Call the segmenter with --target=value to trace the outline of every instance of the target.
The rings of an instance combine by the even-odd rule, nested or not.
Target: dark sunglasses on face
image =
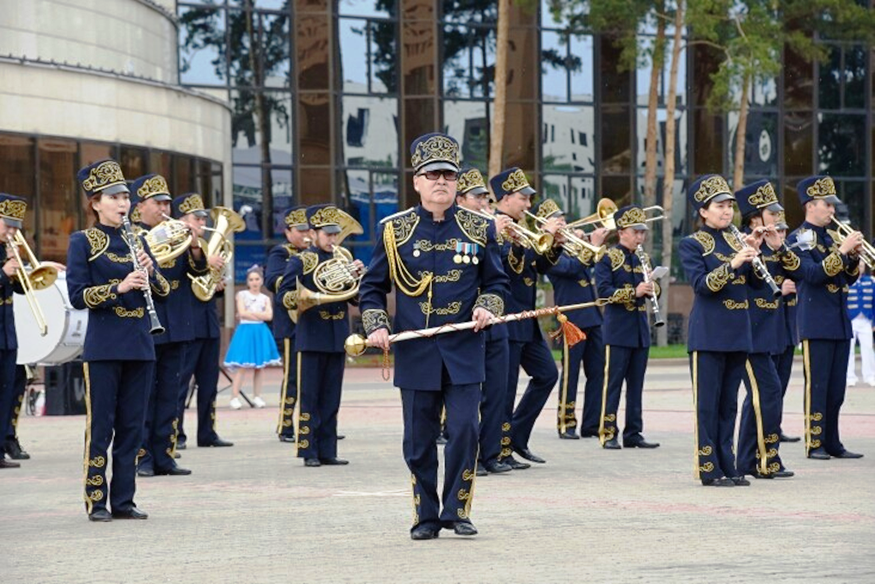
[[[456,171],[446,170],[430,170],[422,173],[418,176],[425,176],[428,180],[432,181],[436,181],[441,175],[447,182],[454,182],[458,179],[458,174]]]

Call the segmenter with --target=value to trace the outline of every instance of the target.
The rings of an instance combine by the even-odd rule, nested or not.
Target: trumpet
[[[776,283],[762,259],[759,255],[753,257],[752,264],[754,271],[769,287],[774,298],[781,297],[781,292],[780,288]],[[749,247],[745,241],[743,236],[736,226],[730,223],[728,228],[729,232],[733,235],[742,248]]]
[[[134,233],[129,219],[127,215],[123,214],[122,219],[126,242],[130,249],[134,269],[138,271],[147,272],[139,262],[138,253],[141,248],[139,239]],[[162,334],[166,331],[159,321],[152,296],[151,285],[148,281],[148,273],[147,276],[147,283],[143,291],[147,309],[150,319],[151,326],[150,333],[154,335]]]
[[[298,281],[296,285],[296,306],[288,310],[290,318],[297,324],[300,315],[314,306],[335,302],[347,301],[353,298],[358,294],[361,281],[367,270],[366,268],[360,270],[354,264],[353,255],[346,249],[336,245],[332,247],[333,257],[319,264],[313,272],[313,279],[318,291],[310,290]]]
[[[644,283],[649,283],[653,281],[651,276],[652,270],[648,259],[642,246],[638,245],[636,249],[636,254],[638,257],[641,264]],[[657,297],[655,287],[654,290],[649,298],[651,304],[651,308],[654,318],[654,326],[659,327],[664,326],[665,322],[660,315],[658,298]]]
[[[540,255],[544,255],[553,247],[554,239],[551,234],[544,232],[534,232],[513,220],[506,229],[510,233],[510,237],[516,241],[524,248],[531,249]],[[484,212],[468,209],[468,211],[482,217],[494,222],[495,217]]]
[[[875,247],[864,239],[863,240],[860,247],[858,253],[861,261],[871,270],[875,267]],[[832,214],[831,219],[836,226],[836,232],[838,236],[838,242],[840,246],[848,236],[855,231],[849,224],[841,221]]]
[[[21,285],[29,307],[35,318],[41,336],[45,336],[47,332],[47,322],[36,298],[34,292],[47,288],[54,283],[58,275],[57,269],[40,263],[20,231],[16,231],[8,245],[9,250],[19,265],[14,275]],[[19,249],[23,249],[31,267],[29,271],[25,269]]]
[[[565,226],[558,231],[563,235],[564,241],[562,244],[563,249],[584,264],[584,259],[585,251],[591,252],[598,259],[604,254],[605,246],[597,246],[575,235],[573,230]],[[547,220],[528,211],[525,211],[526,215],[534,219],[540,225],[546,224]]]
[[[160,265],[165,265],[184,253],[192,243],[191,238],[192,231],[188,225],[181,221],[172,218],[164,214],[164,221],[147,232],[145,236],[147,242],[156,262]]]
[[[206,258],[217,254],[221,256],[226,266],[230,263],[233,257],[234,248],[233,244],[228,238],[231,232],[242,232],[245,228],[245,224],[240,216],[232,210],[224,207],[215,207],[211,212],[214,228],[204,227],[204,229],[213,233],[204,251]],[[211,267],[207,274],[195,277],[189,274],[193,293],[199,300],[206,302],[214,297],[219,283],[223,278],[225,270],[218,270]]]

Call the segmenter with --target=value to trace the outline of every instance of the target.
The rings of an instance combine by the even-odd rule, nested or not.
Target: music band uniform
[[[540,330],[537,319],[526,319],[507,323],[509,346],[508,375],[505,398],[504,437],[509,437],[512,450],[530,461],[544,463],[543,459],[532,453],[529,448],[529,441],[534,425],[558,379],[558,371],[551,352]],[[542,255],[498,233],[502,265],[509,279],[510,290],[506,300],[508,314],[535,309],[539,274],[544,274],[557,263],[562,248],[552,247]],[[536,192],[530,185],[522,170],[514,167],[505,170],[490,179],[490,187],[497,202],[506,196],[518,193],[528,197],[533,196]],[[518,404],[514,407],[520,367],[531,377],[530,381]]]
[[[6,437],[10,430],[17,392],[15,383],[16,375],[16,364],[18,344],[13,309],[13,293],[24,293],[21,284],[17,279],[13,279],[0,269],[0,437]],[[26,201],[22,198],[0,192],[0,219],[9,227],[21,229],[27,206]],[[5,460],[5,449],[0,452],[0,468],[13,468],[20,465]],[[0,267],[8,261],[6,241],[0,247]]]
[[[726,229],[717,229],[703,224],[698,231],[682,239],[679,245],[679,253],[685,273],[695,295],[688,326],[688,343],[695,413],[694,476],[706,485],[733,486],[740,473],[736,470],[734,446],[738,390],[745,373],[747,358],[752,346],[748,293],[747,289],[754,275],[748,262],[733,270],[729,263],[740,249]],[[705,175],[694,182],[688,189],[688,198],[696,214],[708,204],[734,199],[726,179],[717,175]]]
[[[7,430],[3,446],[6,454],[13,460],[25,460],[30,458],[30,455],[22,449],[18,436],[18,426],[24,403],[28,381],[28,373],[25,365],[16,365],[15,372],[14,389],[12,397],[10,401],[11,405],[7,426]]]
[[[793,362],[796,348],[799,344],[796,319],[796,313],[797,297],[795,292],[783,294],[780,310],[780,318],[781,322],[779,342],[772,356],[781,386],[781,404],[779,414],[779,442],[797,442],[801,440],[798,436],[789,436],[784,433],[782,427],[784,400],[792,372]],[[787,231],[788,227],[785,217],[785,213],[781,210],[778,214],[777,228]],[[775,279],[777,284],[781,286],[786,278],[782,273],[777,273]]]
[[[806,221],[789,235],[788,244],[795,245],[801,262],[797,284],[797,322],[799,336],[802,342],[805,378],[804,399],[805,439],[806,454],[810,458],[825,459],[831,456],[852,458],[861,456],[845,450],[839,435],[839,414],[845,395],[847,366],[852,328],[846,307],[848,287],[859,277],[858,258],[841,253],[838,248],[838,238],[833,230]],[[820,200],[833,204],[840,203],[832,179],[827,176],[815,176],[801,180],[796,187],[803,208],[811,201]]]
[[[177,406],[178,427],[176,443],[178,449],[186,448],[187,436],[184,429],[184,413],[191,380],[194,379],[197,390],[196,404],[197,410],[197,445],[205,447],[214,446],[226,447],[234,444],[220,438],[216,429],[216,405],[220,352],[220,327],[215,295],[207,301],[202,301],[194,294],[190,279],[187,278],[180,283],[181,293],[185,295],[190,308],[194,339],[185,344],[180,383],[180,391]],[[173,199],[171,203],[171,216],[175,219],[181,219],[189,213],[203,217],[209,216],[204,206],[202,197],[196,193],[188,193]],[[206,250],[206,245],[202,243],[201,248]]]
[[[439,221],[422,204],[382,220],[373,256],[360,288],[362,319],[367,335],[383,327],[397,332],[468,321],[478,306],[497,316],[503,313],[507,279],[502,268],[491,221],[451,204]],[[456,524],[469,524],[476,469],[481,385],[485,380],[483,334],[468,330],[395,344],[395,384],[401,391],[404,426],[403,454],[411,473],[414,513],[411,537],[427,539],[434,538],[443,526],[472,534],[471,529]],[[451,137],[436,133],[419,137],[411,146],[411,162],[417,174],[434,171],[459,172],[459,144]],[[436,440],[440,431],[441,408],[445,405],[448,441],[444,449],[444,490],[438,499],[438,457]],[[394,285],[396,292],[396,311],[393,326],[389,322],[386,297]]]
[[[743,403],[738,437],[737,468],[740,473],[759,477],[792,476],[792,472],[786,470],[780,457],[779,450],[783,388],[772,355],[777,346],[783,348],[784,325],[780,298],[774,298],[769,286],[749,287],[748,294],[752,341],[752,348],[748,356],[743,379],[747,392]],[[776,213],[783,211],[772,184],[765,179],[743,187],[734,194],[741,215],[745,233],[751,233],[751,219],[762,216],[764,210]],[[762,260],[775,281],[793,275],[800,265],[799,257],[785,245],[774,251],[764,242],[760,249]]]
[[[280,441],[287,442],[295,442],[294,412],[297,401],[297,355],[295,347],[295,336],[296,324],[291,320],[288,307],[283,305],[283,296],[278,292],[289,260],[304,250],[296,248],[288,234],[290,230],[306,231],[310,229],[306,214],[306,206],[300,205],[288,209],[284,214],[284,220],[287,242],[273,247],[268,254],[265,273],[265,285],[273,294],[273,310],[272,331],[283,362],[283,373],[279,409],[279,418],[276,431]]]
[[[601,445],[608,449],[619,449],[617,416],[622,386],[626,383],[625,420],[623,431],[623,447],[655,447],[659,444],[646,442],[643,436],[642,397],[650,343],[650,330],[645,296],[636,297],[636,289],[644,280],[641,260],[634,250],[617,243],[595,265],[595,279],[599,297],[610,299],[604,310],[603,334],[604,340],[604,373],[598,434]],[[648,230],[644,211],[640,206],[630,205],[618,209],[613,216],[618,231],[629,228],[639,231]],[[656,289],[659,295],[658,285],[654,282]]]
[[[337,459],[337,416],[340,405],[345,362],[344,343],[350,332],[346,301],[324,302],[305,311],[299,310],[294,333],[295,340],[297,397],[299,411],[297,432],[297,456],[304,459],[308,467],[322,464],[346,464],[347,460]],[[313,246],[289,258],[278,292],[284,306],[291,303],[289,295],[299,294],[302,286],[311,291],[319,290],[313,279],[319,265],[334,258],[334,254],[321,249],[314,240]],[[337,208],[332,204],[310,206],[306,210],[308,224],[315,230],[335,234],[341,231]]]
[[[86,420],[84,468],[84,490],[86,510],[93,519],[105,521],[108,503],[114,516],[132,516],[138,512],[134,503],[137,452],[142,440],[146,407],[153,378],[155,351],[143,291],[134,289],[122,295],[117,287],[133,269],[132,252],[122,229],[97,223],[91,228],[71,234],[67,258],[67,284],[70,301],[74,308],[90,310],[82,355],[85,385]],[[128,189],[120,167],[114,160],[103,160],[81,169],[77,177],[89,200],[107,194],[127,193]],[[156,264],[149,280],[153,296],[167,296],[171,289]],[[107,481],[108,449],[112,442],[112,483]],[[145,239],[138,234],[140,247],[152,256]]]
[[[566,313],[567,318],[584,333],[585,338],[570,347],[567,342],[563,342],[562,365],[557,420],[557,427],[560,437],[573,438],[578,426],[578,421],[575,413],[581,364],[586,378],[580,424],[580,435],[584,437],[598,436],[601,398],[604,378],[604,344],[602,336],[602,312],[595,306]],[[579,259],[566,252],[561,255],[556,264],[548,269],[547,276],[554,288],[554,304],[558,306],[594,302],[597,297],[593,273],[596,257],[591,250],[585,249]],[[547,219],[562,212],[553,200],[547,199],[538,206],[537,216]]]
[[[184,365],[185,348],[195,337],[192,321],[190,285],[189,275],[198,276],[208,272],[207,260],[201,252],[196,259],[191,249],[186,249],[182,254],[161,264],[161,272],[170,284],[170,294],[155,303],[159,319],[167,331],[154,337],[156,358],[153,389],[151,389],[142,444],[138,462],[140,476],[190,474],[190,470],[179,467],[174,460],[178,417],[178,405],[180,392],[184,391],[181,373]],[[136,179],[132,184],[132,189],[140,201],[138,207],[150,200],[171,202],[172,198],[166,180],[161,175],[149,174]],[[147,232],[156,226],[141,221],[138,225]]]

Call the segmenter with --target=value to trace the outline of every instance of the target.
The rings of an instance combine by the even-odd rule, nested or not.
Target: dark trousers
[[[295,434],[294,425],[294,411],[297,398],[297,382],[298,374],[297,370],[298,364],[297,353],[293,348],[293,338],[285,338],[277,341],[278,347],[283,360],[283,378],[281,387],[279,421],[277,427],[277,435],[294,439]]]
[[[14,406],[16,390],[16,369],[17,349],[11,350],[0,350],[0,436],[5,437],[9,435]],[[4,457],[2,446],[0,444],[0,458]]]
[[[177,405],[178,428],[177,439],[187,440],[183,425],[185,406],[192,377],[194,378],[197,390],[197,407],[198,417],[197,444],[210,444],[219,438],[216,429],[216,401],[219,370],[220,338],[203,338],[186,343],[181,378],[179,398]]]
[[[505,410],[504,399],[507,382],[509,350],[507,338],[487,341],[485,352],[485,380],[482,386],[482,394],[480,406],[479,460],[483,463],[489,463],[497,461],[502,452],[502,423]],[[510,454],[509,449],[505,456]]]
[[[154,361],[93,361],[84,363],[83,371],[86,387],[86,421],[84,457],[85,477],[84,491],[86,510],[89,514],[94,510],[106,508],[108,500],[114,513],[129,511],[134,505],[137,451],[141,443],[149,388],[153,378]],[[112,480],[110,489],[107,482],[108,452],[112,442]]]
[[[597,435],[599,427],[600,401],[604,378],[604,348],[600,326],[582,329],[587,338],[571,347],[564,345],[557,418],[557,426],[560,434],[570,431],[574,433],[578,424],[575,411],[576,406],[579,376],[582,363],[586,379],[583,404],[581,434]]]
[[[301,458],[332,458],[337,456],[337,416],[340,405],[345,359],[345,353],[334,353],[303,351],[298,353],[300,372],[298,381],[300,414],[298,431],[297,456]]]
[[[177,411],[179,395],[181,391],[181,373],[183,362],[185,342],[160,344],[155,346],[156,359],[152,386],[150,391],[139,461],[140,466],[144,468],[152,468],[156,471],[167,471],[176,466],[174,457],[177,423]]]
[[[795,346],[791,345],[786,348],[782,353],[771,355],[774,362],[781,386],[781,406],[779,412],[779,435],[783,433],[781,428],[783,415],[783,401],[788,387],[793,365]]]
[[[841,454],[845,449],[839,438],[839,413],[845,397],[847,368],[850,346],[850,340],[833,340],[812,339],[803,341],[805,384],[804,406],[806,454],[818,448],[824,448],[831,455]]]
[[[740,476],[735,467],[734,436],[736,423],[738,390],[746,371],[747,353],[734,352],[694,351],[690,354],[690,362],[696,423],[695,478],[706,480]]]
[[[744,382],[747,392],[742,409],[738,441],[737,468],[741,473],[754,474],[757,469],[764,476],[784,469],[779,453],[780,415],[782,399],[781,383],[770,353],[750,353],[748,357]]]
[[[24,365],[16,365],[15,371],[14,388],[11,403],[11,411],[9,414],[8,423],[5,438],[5,442],[14,442],[18,439],[17,430],[25,395],[27,386],[27,373]]]
[[[618,434],[617,415],[622,387],[625,381],[626,391],[625,424],[623,431],[623,442],[641,440],[643,428],[642,405],[643,386],[649,352],[649,348],[634,348],[611,345],[605,345],[606,374],[603,384],[601,407],[601,417],[598,431],[600,443],[603,445],[608,441],[616,438]]]
[[[558,372],[550,350],[542,337],[535,341],[523,342],[509,341],[508,379],[505,400],[505,418],[510,424],[509,430],[512,448],[527,449],[533,427],[558,379]],[[515,410],[513,407],[519,376],[520,365],[531,378],[531,379]]]
[[[478,438],[478,407],[480,403],[480,384],[453,385],[444,370],[441,391],[425,391],[401,389],[404,425],[403,453],[411,475],[414,511],[412,530],[422,524],[435,529],[449,526],[458,521],[470,521],[470,507],[473,497]],[[436,440],[440,431],[441,408],[445,405],[448,441],[444,448],[444,477],[442,498],[438,500],[438,451]]]

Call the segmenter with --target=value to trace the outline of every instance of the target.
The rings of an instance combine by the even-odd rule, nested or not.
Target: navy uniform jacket
[[[752,353],[769,353],[782,352],[786,345],[786,335],[784,317],[783,302],[780,298],[773,298],[771,290],[767,285],[748,287],[748,296],[750,304],[750,314],[752,342]],[[770,249],[765,241],[761,247],[761,258],[778,286],[786,277],[790,276],[800,268],[800,261],[794,252],[784,247],[777,252]]]
[[[801,237],[806,243],[793,247],[801,262],[797,284],[797,317],[799,339],[824,339],[843,340],[852,338],[852,329],[846,306],[848,289],[858,278],[859,272],[857,263],[838,251],[838,247],[828,229],[804,222],[800,228],[792,232],[787,239],[788,245],[794,245]]]
[[[728,231],[703,226],[699,231],[682,239],[679,245],[679,253],[687,278],[693,289],[695,298],[689,318],[688,351],[751,352],[752,345],[748,292],[749,285],[759,285],[749,263],[745,263],[736,270],[732,270],[729,263],[740,248]]]
[[[513,243],[513,241],[498,234],[502,264],[509,279],[510,291],[506,301],[506,310],[508,314],[535,309],[536,303],[538,274],[545,274],[557,261],[562,251],[561,248],[553,248],[544,255],[539,254],[532,250]],[[542,336],[537,319],[532,318],[507,323],[509,341],[526,342],[540,340]]]
[[[193,330],[195,339],[212,339],[219,338],[220,334],[220,328],[215,296],[206,302],[200,300],[191,293]]]
[[[636,298],[635,289],[643,280],[643,273],[640,261],[635,251],[618,244],[609,250],[595,266],[595,276],[599,297],[610,299],[610,303],[605,306],[603,329],[604,344],[618,346],[636,348],[646,348],[650,346],[650,333],[647,312],[647,296]]]
[[[595,257],[592,252],[586,250],[583,257],[585,263],[565,253],[560,256],[556,264],[548,269],[547,274],[554,288],[554,304],[558,306],[583,303],[594,302],[597,296],[591,272]],[[602,315],[597,307],[583,309],[570,311],[565,313],[571,323],[582,329],[602,325]]]
[[[295,325],[288,314],[287,308],[283,306],[282,297],[279,291],[289,260],[300,252],[290,243],[276,245],[269,251],[265,273],[265,285],[274,295],[272,330],[274,337],[278,339],[293,338],[295,331]]]
[[[17,337],[15,327],[13,305],[13,293],[23,294],[23,289],[18,281],[12,279],[8,276],[0,269],[0,346],[0,350],[14,350],[18,348]],[[7,246],[3,245],[0,248],[0,268],[7,260]]]
[[[155,360],[153,336],[149,333],[150,325],[143,290],[132,290],[122,295],[117,292],[118,285],[134,269],[130,250],[122,235],[123,230],[98,224],[91,228],[71,234],[67,259],[67,286],[71,304],[78,309],[90,309],[82,361],[112,360]],[[170,291],[170,286],[155,263],[154,273],[150,280],[153,298],[166,297]],[[140,246],[148,251],[148,245],[140,235]],[[163,327],[169,324],[161,320]]]
[[[416,296],[409,296],[396,286],[396,312],[393,329],[397,332],[470,321],[475,307],[483,307],[498,316],[503,313],[507,283],[491,221],[454,205],[446,210],[444,220],[435,222],[430,212],[419,206],[387,218],[380,227],[379,239],[367,273],[360,288],[360,305],[365,332],[369,333],[380,328],[390,328],[385,299],[395,283],[390,274],[391,263],[386,250],[386,229],[391,229],[396,248],[388,250],[397,256],[414,279],[422,278],[425,272],[433,274],[432,283]],[[438,391],[442,388],[442,370],[446,368],[453,384],[478,384],[484,382],[484,335],[469,330],[400,342],[395,345],[395,385],[406,389]],[[457,253],[457,245],[468,245],[467,255],[471,260],[467,263],[456,263],[452,260]]]
[[[800,341],[798,333],[796,308],[797,306],[797,294],[791,294],[783,297],[782,304],[783,313],[782,318],[783,330],[780,347],[776,349],[773,353],[780,353],[788,346],[794,346],[798,345]]]
[[[313,351],[331,353],[344,353],[344,342],[350,333],[347,311],[347,301],[327,303],[311,307],[307,311],[298,313],[298,322],[295,328],[295,351]],[[333,258],[334,254],[314,246],[290,258],[287,264],[277,296],[284,296],[296,289],[296,282],[313,292],[320,292],[314,282],[313,275],[318,265]],[[287,309],[280,302],[280,310],[288,317]]]

